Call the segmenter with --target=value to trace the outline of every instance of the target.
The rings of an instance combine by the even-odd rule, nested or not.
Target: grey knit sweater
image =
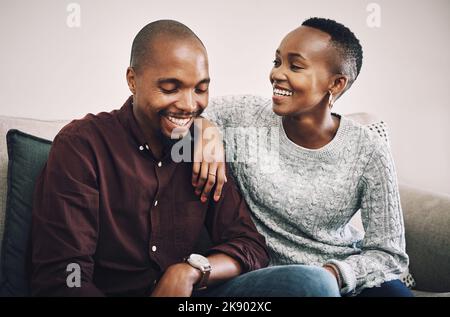
[[[341,115],[340,125],[334,139],[322,148],[313,150],[296,145],[287,137],[281,123],[281,118],[273,113],[271,100],[253,96],[227,96],[213,99],[203,115],[223,129],[227,156],[233,174],[252,212],[253,219],[258,229],[266,238],[271,255],[271,265],[294,264],[321,265],[332,262],[339,270],[344,283],[341,294],[356,294],[365,288],[377,286],[383,282],[398,278],[401,273],[407,269],[408,257],[405,250],[404,227],[394,163],[388,144],[377,133]],[[360,209],[365,233],[359,231],[349,223],[350,219]]]

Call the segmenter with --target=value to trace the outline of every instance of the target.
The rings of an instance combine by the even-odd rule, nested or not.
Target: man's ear
[[[130,90],[133,95],[135,95],[136,91],[136,74],[135,70],[131,67],[128,67],[127,69],[126,76],[127,82]]]
[[[345,75],[339,74],[337,74],[333,76],[333,80],[331,86],[329,90],[332,92],[333,96],[338,96],[342,94],[345,90],[348,84],[348,77]]]

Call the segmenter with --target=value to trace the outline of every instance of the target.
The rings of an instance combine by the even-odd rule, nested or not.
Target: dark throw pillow
[[[27,272],[27,268],[28,250],[31,226],[32,205],[35,182],[47,160],[51,145],[51,141],[39,138],[22,132],[17,130],[9,130],[7,134],[7,144],[9,161],[8,166],[8,187],[5,218],[5,226],[2,249],[2,254],[1,258],[2,264],[0,296],[29,296],[29,278]]]

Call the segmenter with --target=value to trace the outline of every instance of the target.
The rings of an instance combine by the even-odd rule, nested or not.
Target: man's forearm
[[[200,281],[202,276],[200,271],[187,263],[178,263],[168,267],[150,296],[158,297],[191,296],[195,285]],[[242,270],[240,263],[229,256],[221,253],[218,253],[208,256],[211,267],[211,271],[207,286],[222,282],[239,275]]]
[[[211,271],[208,283],[208,286],[223,282],[227,280],[237,276],[241,274],[242,270],[241,264],[235,259],[223,253],[218,253],[207,256],[212,269]]]
[[[223,253],[216,253],[207,257],[211,266],[211,270],[207,285],[209,286],[223,282],[228,280],[241,274],[242,270],[241,264],[233,258]],[[201,280],[202,274],[199,270],[191,266],[186,262],[186,269],[190,271],[189,275],[193,285],[197,284]]]

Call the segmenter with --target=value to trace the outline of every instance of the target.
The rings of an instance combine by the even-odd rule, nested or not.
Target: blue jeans
[[[376,287],[365,289],[358,295],[355,297],[413,297],[412,292],[399,280],[394,280],[383,283],[380,287]]]
[[[321,267],[302,265],[286,265],[282,266],[273,266],[243,274],[228,281],[220,285],[211,287],[202,291],[197,291],[193,293],[193,297],[339,297],[340,295],[337,282],[333,275]]]
[[[197,291],[193,293],[193,297],[341,297],[336,280],[332,275],[321,267],[302,265],[285,265],[283,266],[274,266],[246,273],[230,280],[220,285],[211,287],[202,291]],[[382,284],[378,287],[364,289],[357,297],[412,297],[413,295],[409,289],[399,280],[393,280]]]

